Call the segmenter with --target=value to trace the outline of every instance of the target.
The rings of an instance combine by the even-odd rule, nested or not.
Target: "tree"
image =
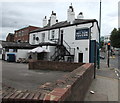
[[[111,33],[110,39],[111,41],[111,46],[118,48],[120,48],[120,28],[117,30],[115,27]]]

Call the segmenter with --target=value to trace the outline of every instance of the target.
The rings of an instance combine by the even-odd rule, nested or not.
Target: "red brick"
[[[52,101],[59,101],[61,99],[59,97],[55,97]]]
[[[54,91],[60,93],[65,93],[67,90],[68,89],[60,88],[55,88]]]
[[[26,99],[30,94],[31,93],[25,93],[21,99]]]
[[[91,64],[89,63],[87,63],[81,66],[85,68],[85,69],[89,68]]]
[[[4,99],[8,99],[15,93],[11,93],[7,95],[4,97]]]
[[[41,94],[40,93],[36,93],[33,99],[38,100],[38,98],[39,98]]]
[[[44,100],[45,94],[42,93],[39,98],[39,100]]]
[[[44,101],[50,100],[50,95],[47,94],[46,96],[45,94]]]
[[[65,84],[67,82],[64,80],[57,80],[57,83],[61,83]]]
[[[25,99],[33,99],[33,98],[35,94],[36,93],[30,93],[30,95]]]
[[[59,96],[61,97],[64,93],[61,93],[59,92],[54,91],[50,93],[50,95]]]
[[[16,99],[20,99],[24,94],[25,93],[20,93],[17,97],[16,95]]]
[[[21,91],[19,92],[17,92],[13,94],[10,98],[13,99],[21,93]]]

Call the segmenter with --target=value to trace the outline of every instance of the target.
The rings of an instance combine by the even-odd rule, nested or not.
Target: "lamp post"
[[[100,8],[99,21],[99,45],[98,58],[98,69],[100,69],[100,42],[101,30],[101,0],[100,1]]]

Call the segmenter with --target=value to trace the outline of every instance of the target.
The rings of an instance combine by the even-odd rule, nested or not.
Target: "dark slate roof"
[[[43,42],[40,43],[33,46],[39,47],[37,46],[56,46],[58,44],[55,43]]]
[[[70,22],[65,21],[59,22],[51,26],[47,25],[48,26],[38,29],[34,30],[31,32],[29,33],[33,33],[43,31],[54,29],[65,27],[76,25],[89,23],[96,22],[98,21],[95,19],[75,19],[75,20],[71,25]]]
[[[34,46],[32,46],[28,43],[24,43],[16,42],[12,42],[2,41],[2,47],[5,48],[9,48],[14,49],[12,48],[19,49],[31,49],[36,47]]]
[[[9,33],[8,35],[15,35],[13,33]]]

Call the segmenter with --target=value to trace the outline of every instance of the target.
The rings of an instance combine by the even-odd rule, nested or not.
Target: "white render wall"
[[[77,25],[61,28],[60,29],[61,30],[63,30],[63,41],[64,39],[71,48],[75,48],[75,55],[74,62],[78,62],[78,53],[83,53],[83,62],[88,63],[89,63],[89,39],[75,40],[76,29],[80,29],[89,28],[92,26],[92,23],[89,23],[85,24]],[[45,42],[51,42],[53,41],[50,41],[52,32],[52,30],[46,30],[48,31],[37,32],[39,33],[34,33],[30,34],[30,44],[33,44],[33,39],[32,41],[33,36],[31,35],[36,34],[36,37],[42,38],[42,33],[45,33]],[[99,33],[98,29],[97,24],[98,23],[94,22],[94,25],[91,30],[91,40],[94,40],[99,41]],[[58,39],[59,37],[59,29],[54,29],[53,29],[55,32],[55,39]],[[55,48],[51,47],[50,46],[51,49],[50,50],[52,54],[55,50]],[[40,42],[36,42],[35,40],[35,44],[39,44],[41,42],[41,38],[39,41]],[[78,47],[79,49],[76,48]]]
[[[2,59],[2,53],[0,53],[0,59]],[[2,51],[2,45],[0,43],[0,48]]]
[[[94,26],[91,31],[91,40],[96,40],[99,44],[99,31],[97,27],[97,23],[95,22],[94,21]]]
[[[31,49],[18,49],[17,53],[16,54],[16,61],[20,59],[18,58],[23,58],[28,59],[28,51]]]
[[[68,46],[69,44],[71,48],[75,48],[75,55],[74,62],[78,62],[78,55],[79,53],[83,53],[83,61],[84,63],[88,63],[89,61],[89,39],[84,39],[86,40],[82,39],[84,40],[75,40],[76,29],[90,28],[89,27],[91,26],[91,22],[90,24],[79,25],[65,28],[63,28],[64,32],[64,38],[63,36],[64,40],[68,43]],[[79,48],[77,51],[77,46]],[[87,52],[86,50],[87,47]]]

